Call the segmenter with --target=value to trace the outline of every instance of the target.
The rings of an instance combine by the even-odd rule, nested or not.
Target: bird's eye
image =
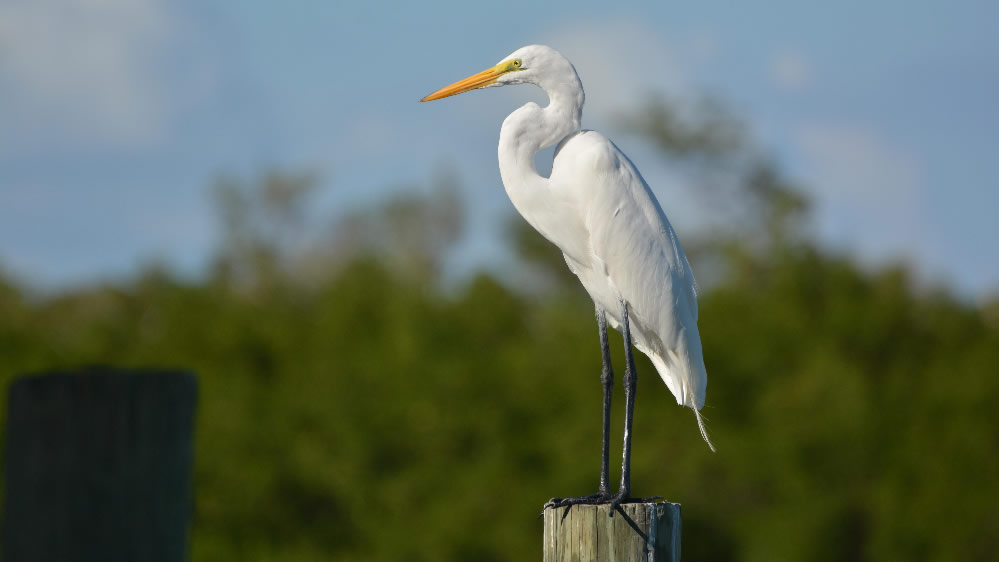
[[[513,62],[513,66],[516,68],[520,68],[522,64],[522,63],[521,59],[515,59]]]

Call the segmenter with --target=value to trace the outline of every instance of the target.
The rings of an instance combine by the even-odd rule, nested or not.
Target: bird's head
[[[549,47],[540,45],[530,45],[516,50],[492,67],[443,88],[425,97],[419,101],[432,101],[476,89],[514,84],[531,83],[544,87],[548,81],[572,79],[579,82],[574,69],[569,61],[557,51]]]

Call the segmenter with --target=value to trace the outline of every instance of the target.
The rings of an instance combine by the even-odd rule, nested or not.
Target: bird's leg
[[[622,467],[620,489],[611,502],[611,516],[616,507],[629,500],[630,494],[631,431],[632,432],[637,374],[634,364],[627,303],[621,300],[621,331],[623,336],[625,349],[625,371],[623,382],[626,403]]]
[[[600,340],[602,361],[601,381],[603,390],[602,427],[601,469],[598,493],[587,496],[564,498],[553,498],[546,503],[544,507],[566,507],[566,514],[570,505],[589,504],[599,504],[606,503],[613,498],[609,490],[609,453],[610,431],[610,415],[612,399],[614,376],[609,347],[606,316],[604,310],[597,304],[595,310]]]
[[[602,448],[600,480],[598,494],[606,497],[609,496],[609,457],[610,421],[614,376],[610,355],[606,317],[604,310],[597,305],[596,314],[600,339],[602,362],[601,380],[603,391],[602,426]]]

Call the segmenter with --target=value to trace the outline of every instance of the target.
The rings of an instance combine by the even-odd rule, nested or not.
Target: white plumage
[[[649,357],[678,403],[694,410],[704,439],[709,443],[699,411],[704,406],[707,377],[697,325],[697,286],[681,245],[657,199],[634,165],[612,142],[600,133],[579,128],[585,94],[575,69],[561,54],[549,47],[534,45],[518,49],[492,68],[427,96],[424,102],[478,88],[530,82],[543,88],[551,100],[545,108],[529,102],[509,115],[501,127],[498,155],[503,184],[516,209],[539,233],[562,250],[567,264],[614,328],[621,330],[621,303],[626,302],[634,346]],[[558,143],[550,178],[541,177],[534,165],[534,155],[540,150]]]
[[[617,329],[621,325],[616,303],[622,300],[628,303],[634,346],[651,358],[660,375],[680,404],[698,410],[703,407],[707,380],[697,326],[697,297],[695,280],[677,237],[652,192],[632,164],[614,144],[600,133],[584,131],[570,137],[559,149],[550,181],[551,190],[563,189],[574,195],[578,216],[582,217],[586,250],[576,255],[565,254],[566,261],[596,303],[606,311],[610,325]],[[578,169],[590,162],[593,169],[590,174],[565,174],[566,170]],[[551,241],[562,248],[558,240]]]

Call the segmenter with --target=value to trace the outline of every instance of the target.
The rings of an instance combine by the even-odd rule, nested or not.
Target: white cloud
[[[915,158],[900,149],[879,138],[876,133],[861,126],[830,124],[813,124],[802,127],[798,135],[800,146],[818,173],[817,182],[826,185],[826,195],[849,199],[859,203],[897,202],[901,199],[909,199],[915,195],[920,181],[920,171]]]
[[[866,257],[881,257],[893,255],[917,255],[927,238],[932,238],[932,225],[925,218],[922,202],[923,174],[917,159],[864,126],[825,123],[802,126],[797,136],[806,170],[805,180],[818,198],[821,222],[826,235],[855,247]]]
[[[785,91],[798,91],[807,87],[812,78],[812,69],[806,57],[798,51],[788,50],[777,53],[773,58],[770,65],[770,75],[775,87]]]
[[[172,21],[164,3],[154,0],[9,0],[0,4],[0,87],[4,92],[4,102],[0,107],[0,120],[17,131],[16,138],[22,150],[25,143],[42,145],[54,139],[120,146],[144,142],[156,137],[163,127],[168,99],[159,76],[163,53],[171,39]],[[4,135],[10,143],[13,137]]]
[[[703,62],[717,53],[718,47],[712,36],[702,33],[690,38],[690,45],[683,46],[667,42],[660,32],[634,20],[604,20],[599,22],[575,22],[545,34],[549,45],[557,49],[573,62],[586,90],[586,108],[583,114],[605,124],[618,112],[632,106],[650,91],[666,91],[676,95],[692,94],[687,65],[690,61]]]

